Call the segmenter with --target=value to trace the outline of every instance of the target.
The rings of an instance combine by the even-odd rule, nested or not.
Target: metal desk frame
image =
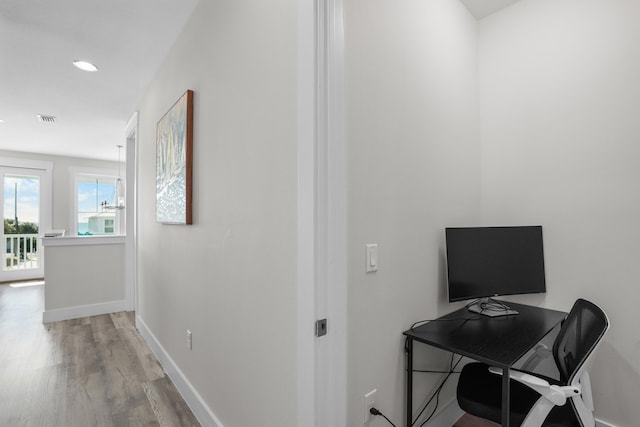
[[[403,333],[406,337],[406,360],[407,364],[406,393],[406,427],[413,427],[413,349],[414,341],[432,346],[464,356],[502,369],[502,426],[509,427],[510,385],[509,374],[511,367],[557,325],[566,318],[567,313],[543,308],[509,302],[505,302],[510,308],[517,310],[519,314],[492,318],[469,312],[465,307]]]

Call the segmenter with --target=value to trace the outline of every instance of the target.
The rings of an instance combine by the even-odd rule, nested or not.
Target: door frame
[[[347,262],[346,155],[344,133],[344,60],[343,0],[299,0],[298,17],[298,241],[298,425],[346,427],[347,423]],[[315,320],[327,318],[327,336],[314,337]]]
[[[125,183],[126,187],[125,214],[126,233],[125,240],[125,309],[128,311],[137,311],[138,305],[138,283],[137,279],[138,263],[137,258],[138,236],[137,202],[138,180],[138,112],[134,112],[132,116],[125,126],[124,133],[126,143],[125,146],[125,167],[127,179]]]
[[[9,157],[0,157],[0,167],[37,171],[41,172],[43,177],[40,183],[40,207],[39,230],[40,234],[52,229],[52,203],[53,181],[52,177],[53,173],[53,162]],[[7,273],[6,280],[22,280],[40,277],[33,277],[28,273],[29,269],[23,271],[19,271]],[[39,248],[39,262],[41,262],[43,276],[45,269],[45,264],[44,249],[41,242],[38,242]],[[5,199],[1,196],[0,201]]]

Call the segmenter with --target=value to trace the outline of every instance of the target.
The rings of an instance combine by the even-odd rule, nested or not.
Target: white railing
[[[38,268],[38,249],[39,243],[37,234],[5,234],[5,245],[4,249],[5,257],[5,262],[2,269],[8,270],[29,269]]]

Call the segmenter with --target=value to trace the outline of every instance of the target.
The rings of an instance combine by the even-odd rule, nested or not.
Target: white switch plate
[[[378,269],[378,245],[374,243],[375,244],[366,244],[366,273],[372,272],[376,272]]]

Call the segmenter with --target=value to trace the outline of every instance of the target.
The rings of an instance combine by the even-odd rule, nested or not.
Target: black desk
[[[502,426],[509,426],[509,407],[510,393],[509,370],[515,363],[559,323],[568,315],[563,312],[509,302],[504,302],[511,308],[517,310],[520,314],[493,318],[470,312],[465,307],[425,324],[404,332],[406,337],[407,367],[406,426],[411,427],[413,415],[412,403],[413,373],[413,342],[416,341],[443,349],[503,369],[502,394]],[[460,319],[446,321],[444,319]]]

